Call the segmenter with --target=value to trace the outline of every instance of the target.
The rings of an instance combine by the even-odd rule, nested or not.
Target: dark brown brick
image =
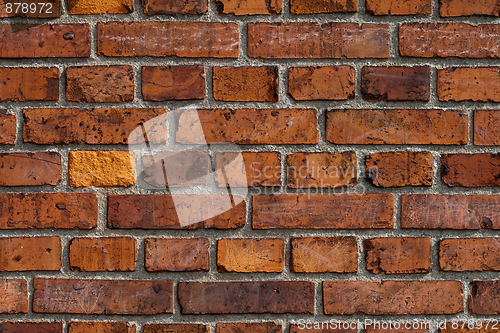
[[[0,153],[0,186],[26,186],[49,185],[57,185],[62,178],[61,155],[55,152],[35,152],[33,153]]]
[[[0,238],[0,267],[0,271],[56,271],[60,270],[62,266],[61,249],[61,240],[58,235],[53,237],[22,237]]]
[[[0,18],[7,17],[14,17],[37,18],[57,18],[61,16],[61,0],[44,0],[42,3],[38,0],[26,0],[22,2],[27,3],[30,7],[32,3],[36,4],[35,12],[28,11],[28,13],[22,13],[22,6],[13,5],[11,13],[7,13],[6,6],[8,3],[13,4],[20,1],[14,0],[4,0],[0,2]]]
[[[4,109],[0,109],[0,145],[15,145],[16,141],[16,118],[15,114],[6,113],[8,112]]]
[[[142,67],[142,96],[145,101],[160,101],[183,100],[199,100],[204,99],[206,95],[205,84],[205,73],[203,65],[191,65],[187,66],[171,66],[149,67]]]
[[[154,15],[168,15],[189,14],[200,15],[206,13],[208,10],[208,0],[186,0],[182,1],[172,0],[142,0],[142,4],[144,7],[144,13],[149,16]]]
[[[283,6],[283,0],[216,0],[217,9],[219,14],[246,15],[274,15],[281,14]]]
[[[68,325],[68,333],[136,333],[136,329],[135,324],[131,324],[124,322],[70,322]]]
[[[174,272],[179,271],[209,271],[210,259],[209,251],[210,247],[210,240],[203,237],[201,238],[149,238],[145,240],[145,267],[148,272],[153,272],[170,271]]]
[[[500,238],[454,238],[452,239],[444,239],[440,241],[439,248],[439,256],[440,268],[445,271],[456,271],[460,272],[469,271],[500,271],[500,242]]]
[[[474,113],[474,145],[484,146],[489,145],[500,145],[500,128],[497,126],[500,122],[500,110],[475,110]]]
[[[210,333],[210,325],[202,324],[146,324],[143,329],[143,333]]]
[[[468,101],[491,102],[500,102],[500,67],[475,67],[471,68],[465,67],[451,67],[437,71],[437,93],[439,101]],[[500,37],[500,30],[498,34]],[[500,45],[500,40],[498,44]]]
[[[0,279],[0,290],[2,290],[2,302],[0,302],[0,314],[28,313],[29,309],[28,301],[28,284],[27,280],[23,279]]]
[[[217,323],[216,329],[216,333],[282,333],[283,329],[282,326],[273,322],[251,323],[234,323]]]
[[[478,315],[496,315],[500,314],[500,304],[498,300],[500,296],[500,281],[497,280],[493,281],[475,280],[470,282],[471,289],[471,293],[469,295],[469,309],[470,313]]]
[[[432,0],[398,0],[394,1],[388,0],[367,0],[365,4],[366,13],[373,15],[428,15],[432,13]]]
[[[441,17],[474,16],[472,15],[489,16],[500,16],[500,3],[497,1],[466,0],[465,0],[440,0],[440,6],[439,10]]]
[[[358,5],[357,1],[353,0],[340,0],[336,1],[328,0],[290,0],[290,12],[295,15],[306,14],[338,13],[352,13],[358,11]]]
[[[2,85],[0,92],[0,102],[11,101],[15,102],[38,101],[59,101],[59,69],[55,67],[49,68],[20,68],[0,67],[0,85]]]
[[[63,322],[55,322],[51,323],[47,322],[0,322],[0,332],[3,333],[63,333]]]
[[[496,154],[483,153],[485,154],[445,154],[441,156],[442,172],[442,180],[449,186],[477,187],[494,186],[500,186],[500,155],[495,153]]]

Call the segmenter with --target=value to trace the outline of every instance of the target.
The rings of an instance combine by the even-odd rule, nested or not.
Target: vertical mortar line
[[[134,80],[134,101],[131,103],[138,104],[143,104],[144,102],[142,92],[142,63],[135,63],[131,66],[133,66]]]
[[[63,235],[65,236],[60,236],[61,238],[61,250],[62,259],[61,257],[62,263],[60,273],[66,276],[70,275],[74,272],[71,271],[70,262],[70,254],[69,245],[71,241],[72,238],[77,236],[71,235]]]
[[[206,96],[205,101],[210,103],[215,101],[213,91],[213,71],[214,67],[218,67],[214,65],[212,66],[208,65],[204,65],[205,71],[205,82]]]
[[[237,58],[238,63],[239,63],[243,62],[248,64],[246,65],[255,65],[256,63],[256,59],[253,59],[248,56],[248,26],[249,22],[241,21],[237,22],[236,22],[238,26],[239,37],[238,60]]]

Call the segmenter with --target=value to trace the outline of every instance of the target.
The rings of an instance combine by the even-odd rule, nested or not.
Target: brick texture
[[[16,141],[16,115],[8,113],[4,109],[0,109],[0,145],[15,145]]]
[[[500,294],[500,285],[499,281],[474,280],[470,282],[471,290],[469,297],[469,309],[470,313],[478,315],[496,315],[500,314],[500,304],[496,301]]]
[[[0,186],[24,186],[47,185],[57,185],[62,178],[61,155],[55,152],[36,152],[34,153],[0,153]]]
[[[0,314],[9,314],[24,313],[28,313],[28,285],[27,280],[23,279],[0,279],[0,289],[2,292],[2,302],[0,302]]]
[[[349,13],[356,12],[358,8],[358,4],[356,1],[348,0],[335,1],[325,0],[290,0],[290,12],[295,15],[306,14],[338,13]]]
[[[210,263],[210,254],[209,256],[210,243],[208,238],[150,238],[145,241],[145,269],[150,272],[173,271],[208,271]]]
[[[62,266],[61,248],[61,241],[60,237],[12,237],[10,238],[0,238],[0,251],[1,255],[0,266],[0,271],[36,271],[40,270],[47,271],[55,271],[60,270]]]
[[[460,272],[467,271],[500,271],[500,258],[498,255],[500,248],[500,238],[455,238],[453,239],[444,239],[439,242],[439,258],[440,268],[445,271],[456,271]]]
[[[408,1],[402,0],[393,1],[381,0],[367,0],[365,4],[365,9],[368,14],[375,15],[428,15],[432,13],[432,0],[412,0]]]
[[[158,102],[162,101],[181,100],[197,100],[204,99],[206,95],[205,86],[205,73],[204,66],[200,65],[194,65],[190,66],[172,66],[150,67],[142,67],[142,95],[144,100]]]
[[[474,15],[485,16],[500,16],[500,4],[494,1],[490,1],[484,2],[476,0],[441,0],[440,4],[439,12],[442,17],[472,16]]]
[[[189,14],[193,14],[193,15],[206,13],[208,9],[208,0],[190,0],[179,2],[181,1],[163,0],[141,0],[142,4],[144,8],[144,13],[149,16],[156,15],[166,15]]]
[[[217,0],[216,4],[218,13],[221,14],[246,15],[274,15],[282,13],[283,4],[283,0]]]
[[[123,322],[70,322],[68,325],[68,333],[136,333],[136,328],[135,324],[131,324]]]
[[[30,67],[24,68],[0,67],[0,83],[3,87],[0,91],[0,102],[11,101],[15,102],[36,101],[55,101],[59,100],[59,85],[60,81],[59,74],[59,69],[55,67],[49,68],[40,68]]]
[[[496,145],[500,145],[500,130],[497,125],[500,121],[500,111],[494,110],[476,110],[474,113],[474,144],[479,146]]]
[[[126,14],[130,13],[134,11],[134,0],[110,0],[106,1],[88,0],[68,0],[68,14],[73,15],[84,15],[107,14]]]
[[[490,186],[500,186],[500,155],[496,154],[447,154],[441,156],[442,172],[442,180],[449,186],[479,187]]]
[[[164,332],[185,333],[210,333],[210,328],[208,325],[200,324],[145,324],[143,332],[146,333],[160,333]]]
[[[437,71],[437,94],[440,101],[467,101],[490,102],[500,102],[499,91],[500,93],[500,81],[499,77],[500,67],[476,67],[472,68],[464,67],[451,67]]]
[[[216,333],[231,333],[235,332],[242,333],[248,333],[252,332],[259,333],[280,333],[283,331],[282,326],[273,322],[265,322],[261,323],[218,323],[216,327]]]
[[[0,322],[0,332],[25,333],[63,333],[63,326],[62,322],[46,323],[48,322]]]

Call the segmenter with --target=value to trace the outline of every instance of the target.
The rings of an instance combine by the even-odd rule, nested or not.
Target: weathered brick
[[[3,333],[63,333],[63,326],[62,322],[55,322],[51,323],[47,322],[24,322],[0,322],[0,332]]]
[[[218,240],[217,247],[217,266],[219,272],[240,272],[244,273],[257,272],[282,272],[285,265],[285,243],[284,239],[224,239]]]
[[[357,183],[357,162],[355,152],[349,151],[348,152],[334,153],[327,152],[321,153],[297,153],[287,156],[287,184],[289,188],[325,188],[354,187]]]
[[[441,156],[442,172],[442,180],[449,186],[477,187],[494,186],[500,186],[500,155],[496,153],[484,153],[482,154],[445,154]]]
[[[169,332],[176,333],[210,333],[210,325],[202,324],[146,324],[143,328],[143,333],[171,333]]]
[[[28,285],[27,280],[23,279],[0,279],[1,302],[0,303],[0,313],[3,314],[28,313],[29,309],[28,301]]]
[[[144,8],[144,13],[149,16],[154,15],[166,15],[189,14],[200,15],[206,13],[208,10],[208,0],[186,0],[182,1],[170,0],[142,0],[142,4]]]
[[[158,57],[167,57],[171,56],[184,57],[231,58],[238,58],[239,36],[237,23],[194,22],[180,21],[174,21],[156,22],[150,21],[148,22],[118,22],[98,23],[97,30],[97,50],[98,54],[106,56],[131,57],[147,56]]]
[[[283,331],[282,326],[273,322],[248,323],[236,323],[233,322],[229,323],[217,323],[216,329],[216,333],[282,333]]]
[[[351,280],[347,281],[323,281],[323,301],[325,314],[351,315],[355,314],[372,315],[418,315],[441,314],[454,314],[464,311],[463,298],[463,284],[459,281],[448,281],[444,280],[436,281],[429,280],[421,281],[372,281]]]
[[[22,112],[24,116],[23,133],[23,142],[42,144],[136,144],[147,140],[150,144],[165,144],[167,139],[166,124],[166,110],[157,108],[146,109],[134,108],[101,108],[89,109],[66,108],[62,109],[26,109]],[[144,126],[147,136],[143,138],[142,126]],[[141,132],[139,137],[133,134],[134,130]]]
[[[265,186],[273,187],[281,185],[281,154],[278,152],[243,152],[239,153],[227,152],[216,153],[215,160],[215,180],[218,187],[227,187],[226,178],[230,187]],[[244,173],[241,169],[241,158],[245,169]],[[220,170],[224,169],[224,173]]]
[[[401,228],[410,229],[500,229],[500,195],[439,195],[417,194],[402,194],[401,222]]]
[[[367,0],[365,5],[365,9],[368,14],[375,15],[428,15],[432,13],[432,0],[409,0],[411,1],[403,0],[390,1],[386,0]]]
[[[0,2],[0,18],[7,17],[39,18],[57,18],[61,16],[61,0],[44,0],[42,3],[38,0],[28,0],[22,1],[30,6],[34,6],[31,4],[36,4],[35,11],[33,12],[29,9],[27,13],[23,13],[22,7],[21,5],[18,9],[17,5],[13,5],[11,13],[7,13],[7,3],[13,4],[20,1],[14,0],[4,0]]]
[[[132,66],[93,66],[69,67],[66,71],[66,100],[76,102],[126,102],[133,101],[134,97],[134,75]]]
[[[431,238],[403,237],[396,238],[379,238],[365,239],[364,244],[366,263],[366,269],[375,274],[379,274],[383,272],[387,274],[429,273],[432,268],[432,259]]]
[[[500,16],[500,3],[497,1],[464,0],[463,0],[440,0],[440,6],[439,10],[441,17],[471,16],[473,15],[490,16]]]
[[[297,15],[302,14],[310,14],[333,13],[352,13],[358,11],[358,5],[357,1],[353,0],[341,0],[337,1],[327,0],[290,0],[290,10],[291,14]]]
[[[68,14],[73,15],[85,15],[108,14],[125,14],[130,13],[134,11],[134,0],[109,0],[105,1],[95,0],[68,0]]]
[[[276,66],[260,67],[232,67],[227,66],[223,67],[213,67],[213,95],[215,100],[220,101],[239,101],[244,102],[248,101],[263,102],[274,102],[278,101],[278,69]]]
[[[385,24],[366,24],[360,25],[356,23],[314,23],[304,22],[282,23],[272,23],[261,22],[248,24],[248,55],[252,58],[343,58],[388,58],[390,54],[389,45],[389,26]]]
[[[179,300],[182,314],[250,314],[273,313],[277,314],[288,313],[305,313],[314,314],[314,286],[313,282],[293,281],[255,281],[253,282],[179,282],[178,288]]]
[[[444,239],[439,242],[439,256],[440,268],[445,271],[456,271],[460,272],[467,271],[500,271],[500,258],[498,254],[500,253],[500,238],[456,238],[452,239]]]
[[[355,96],[355,69],[350,66],[337,66],[317,67],[293,67],[289,69],[288,86],[288,92],[294,100],[342,100],[353,99]]]
[[[131,324],[124,322],[70,322],[68,325],[68,333],[136,333],[136,329],[135,324]]]
[[[219,14],[246,15],[276,15],[281,14],[283,6],[283,0],[216,0],[217,10]]]
[[[476,67],[472,68],[460,67],[451,67],[437,71],[437,93],[440,101],[468,101],[491,102],[500,102],[500,67]],[[500,30],[498,34],[500,37]],[[500,45],[500,41],[497,43]]]
[[[358,333],[358,323],[353,321],[319,321],[311,322],[307,321],[302,324],[290,324],[290,333]]]
[[[428,144],[453,145],[466,144],[468,140],[468,116],[460,111],[446,110],[420,110],[381,109],[377,110],[331,110],[326,113],[326,140],[332,143],[339,144]]]
[[[6,24],[0,26],[0,58],[86,58],[90,57],[91,49],[90,26],[87,24],[40,24],[34,25]]]
[[[257,195],[252,197],[253,203],[252,225],[253,229],[354,229],[377,228],[393,228],[394,199],[392,194],[386,193],[373,194],[299,194]]]
[[[367,179],[374,185],[378,187],[422,186],[431,186],[433,183],[433,157],[431,153],[423,152],[383,152],[366,156],[365,162]]]
[[[16,141],[16,118],[15,114],[10,114],[4,109],[0,109],[0,145],[15,145]]]
[[[69,185],[73,187],[88,187],[92,186],[101,187],[127,187],[135,184],[135,179],[136,157],[134,153],[127,151],[69,151]]]
[[[500,110],[474,110],[474,145],[484,146],[489,145],[500,145],[500,128],[497,126],[500,122]]]
[[[186,110],[180,114],[176,136],[176,142],[186,144],[201,144],[223,142],[230,142],[238,144],[316,144],[319,140],[319,134],[317,128],[317,109],[238,109],[234,110],[224,109],[202,110]]]
[[[364,99],[369,100],[406,101],[428,101],[430,96],[430,66],[421,66],[407,67],[401,66],[379,67],[371,67],[365,66],[362,70],[361,92]]]
[[[59,236],[52,237],[22,237],[0,238],[0,271],[55,271],[60,270],[62,265],[61,252],[61,241]]]
[[[145,269],[150,272],[173,271],[209,271],[210,261],[210,256],[209,252],[210,246],[210,239],[203,237],[199,238],[149,238],[145,240]]]
[[[231,229],[242,227],[245,223],[246,207],[246,203],[243,197],[233,196],[234,200],[240,202],[233,208],[227,204],[227,197],[220,195],[176,195],[175,200],[175,204],[171,195],[108,195],[108,228],[143,229],[196,229],[200,228]],[[216,210],[221,212],[219,214],[207,219],[199,220],[204,217],[203,212],[208,204]],[[193,222],[200,221],[196,223],[181,224],[184,221]],[[189,207],[184,210],[183,207]]]
[[[59,69],[55,67],[49,68],[20,68],[0,67],[0,83],[3,87],[0,91],[0,102],[11,101],[15,102],[36,101],[55,101],[59,100]]]
[[[145,101],[160,101],[183,100],[197,100],[204,99],[206,95],[205,84],[205,73],[203,65],[187,65],[185,66],[168,66],[142,67],[142,96]]]
[[[70,241],[69,248],[69,258],[71,270],[78,271],[134,271],[137,258],[137,245],[135,239],[126,237],[95,237],[91,238],[74,238]]]
[[[291,238],[291,248],[290,271],[297,273],[352,273],[357,272],[358,268],[357,262],[358,260],[356,237],[346,236],[348,237],[317,237]]]
[[[57,185],[61,179],[62,175],[61,160],[61,154],[54,152],[31,152],[29,153],[0,153],[0,186],[25,186],[48,185]]]
[[[33,311],[39,313],[63,313],[86,314],[124,314],[147,315],[167,313],[173,313],[173,282],[164,280],[90,280],[34,278],[34,290]]]
[[[500,303],[497,301],[500,296],[500,281],[496,280],[492,281],[475,280],[470,282],[471,289],[471,293],[469,295],[469,310],[471,314],[482,315],[496,315],[500,314]]]

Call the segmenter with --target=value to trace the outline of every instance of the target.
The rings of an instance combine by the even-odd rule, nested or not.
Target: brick
[[[134,75],[132,66],[93,66],[69,67],[66,71],[66,98],[68,101],[79,102],[127,102],[134,100]]]
[[[452,67],[437,71],[437,92],[439,101],[468,101],[491,102],[500,102],[500,67],[476,67],[472,68],[460,67]]]
[[[285,243],[284,239],[222,239],[217,241],[217,266],[219,272],[238,272],[242,273],[259,272],[274,272],[281,273],[285,265]]]
[[[384,332],[391,333],[431,333],[431,324],[427,322],[422,321],[418,322],[418,326],[428,327],[426,328],[413,328],[413,324],[416,322],[408,322],[404,324],[402,322],[400,325],[401,328],[397,329],[398,328],[386,328],[386,324],[378,322],[374,325],[365,326],[364,333],[386,333]],[[393,327],[395,326],[393,321]],[[453,333],[458,333],[457,331]]]
[[[51,323],[47,322],[0,322],[0,332],[5,333],[63,333],[63,326],[62,322],[55,322]]]
[[[131,324],[124,322],[70,322],[68,325],[68,333],[136,333],[136,329],[135,324]]]
[[[393,228],[394,204],[393,195],[388,193],[373,194],[297,194],[257,195],[252,197],[253,203],[252,225],[253,229],[342,229]]]
[[[34,278],[34,290],[33,311],[39,313],[62,313],[85,314],[123,314],[146,315],[169,313],[173,313],[173,282],[164,280],[92,280],[58,279]]]
[[[429,273],[432,268],[432,258],[431,239],[422,237],[421,238],[413,237],[395,237],[393,238],[379,238],[365,239],[364,244],[366,263],[366,269],[375,274],[379,274],[383,272],[386,274],[400,274],[423,273]]]
[[[49,68],[18,68],[0,67],[0,83],[3,87],[0,91],[0,102],[12,101],[14,102],[37,101],[59,101],[59,69],[55,67]]]
[[[27,3],[30,7],[32,3],[36,5],[34,14],[30,10],[26,13],[22,13],[22,6],[18,10],[17,5],[10,7],[12,9],[11,13],[7,13],[6,6],[8,3],[13,4],[19,1],[16,0],[5,0],[0,3],[0,18],[7,17],[39,18],[57,18],[61,16],[61,0],[44,0],[42,3],[37,0],[27,0],[23,3]]]
[[[273,322],[262,322],[258,323],[217,323],[216,329],[216,333],[282,333],[283,331],[282,326]]]
[[[135,184],[135,164],[136,157],[134,153],[127,151],[69,151],[69,185],[73,187],[88,187],[92,186],[101,187],[128,187]]]
[[[204,99],[206,95],[205,84],[205,73],[203,65],[189,65],[185,66],[168,66],[142,67],[142,92],[143,100],[148,101],[161,101],[184,100],[199,100]]]
[[[113,229],[115,228],[136,229],[196,229],[200,228],[215,229],[233,229],[241,227],[245,225],[246,203],[243,197],[234,196],[235,201],[241,202],[233,208],[228,210],[227,197],[220,195],[176,195],[175,203],[171,195],[108,195],[108,227]],[[199,218],[203,218],[202,209],[206,209],[207,204],[220,211],[220,214],[204,220],[199,221]],[[181,224],[181,222],[187,220],[191,221],[189,213],[192,220],[198,220],[198,223]],[[185,206],[191,207],[190,209],[182,210]],[[186,213],[187,216],[181,216]],[[179,212],[181,215],[179,219]]]
[[[0,109],[0,145],[15,145],[16,141],[16,115],[8,113],[5,109]]]
[[[463,284],[459,281],[447,281],[443,280],[437,281],[428,280],[422,281],[375,281],[346,280],[342,281],[323,281],[323,301],[325,314],[351,315],[355,314],[370,315],[419,315],[442,314],[454,314],[464,311],[463,298]]]
[[[94,237],[92,238],[74,238],[70,241],[69,248],[69,258],[71,270],[76,271],[92,272],[101,271],[135,271],[135,263],[137,260],[137,245],[135,239],[126,237]]]
[[[178,288],[179,300],[182,314],[252,314],[273,313],[277,314],[290,313],[298,314],[303,313],[314,314],[314,286],[313,282],[293,281],[254,281],[252,282],[179,282]]]
[[[91,229],[97,227],[97,199],[95,194],[87,193],[4,193],[0,195],[0,229],[31,229],[35,228],[40,229],[50,228],[61,229]]]
[[[232,67],[227,66],[223,67],[213,67],[213,96],[216,101],[236,101],[245,102],[249,101],[260,102],[274,102],[278,101],[278,69],[276,66],[258,67]]]
[[[57,185],[61,179],[62,175],[61,160],[61,154],[54,152],[31,152],[29,153],[0,153],[0,186],[26,186],[49,185]]]
[[[332,153],[327,152],[321,153],[297,153],[287,156],[287,184],[289,188],[325,188],[354,187],[357,183],[357,161],[355,152],[349,151],[348,152]]]
[[[494,333],[498,331],[498,324],[496,324],[495,320],[490,320],[486,319],[485,321],[478,320],[467,322],[469,321],[462,321],[456,320],[454,326],[454,322],[447,322],[440,326],[438,332],[441,333]],[[468,328],[472,326],[474,328]]]
[[[290,324],[290,333],[357,333],[358,323],[354,322],[341,321],[337,321],[333,321],[311,322],[306,321],[305,323],[301,324]]]
[[[34,25],[6,24],[0,26],[0,58],[86,58],[90,57],[91,51],[91,43],[90,26],[87,24],[40,24]]]
[[[496,1],[463,0],[441,0],[439,10],[441,17],[471,16],[475,15],[486,16],[500,16],[500,3]]]
[[[378,187],[424,186],[432,186],[433,182],[433,157],[431,153],[423,152],[384,152],[367,155],[365,161],[367,179],[374,185]]]
[[[428,101],[430,97],[430,66],[424,66],[405,67],[401,66],[377,67],[371,67],[365,66],[362,70],[361,92],[364,99],[369,100],[406,101]]]
[[[459,145],[468,143],[468,116],[460,111],[446,110],[414,110],[392,109],[380,109],[378,110],[328,110],[326,116],[326,141],[337,144],[399,144],[404,145],[419,144]]]
[[[261,22],[248,24],[248,55],[252,58],[294,58],[298,59],[337,58],[386,58],[390,57],[389,42],[389,27],[385,24],[366,24],[360,25],[356,23],[314,23],[304,22],[282,23],[270,23]]]
[[[500,54],[500,27],[496,24],[483,24],[475,25],[463,23],[405,23],[400,25],[399,30],[399,52],[402,57],[447,57],[470,58],[499,58]]]
[[[366,13],[373,15],[428,15],[432,14],[432,0],[412,0],[408,1],[402,0],[393,1],[381,0],[367,0],[365,6]]]
[[[148,272],[156,272],[169,271],[173,272],[184,271],[209,271],[210,267],[210,239],[203,237],[199,238],[149,238],[145,240],[145,267]]]
[[[500,271],[500,242],[500,238],[456,238],[452,239],[442,239],[439,244],[439,258],[440,268],[445,271],[455,271],[459,272],[470,271]]]
[[[156,22],[148,22],[119,22],[97,23],[97,51],[99,55],[125,57],[137,57],[141,56],[164,57],[175,56],[180,57],[229,58],[238,58],[239,36],[237,23],[194,22],[178,21]],[[128,36],[122,39],[121,36]]]
[[[0,266],[0,271],[56,271],[60,270],[62,266],[61,253],[61,240],[59,236],[53,237],[22,237],[0,238],[0,251],[1,255]]]
[[[231,187],[255,187],[259,186],[268,187],[281,186],[281,154],[278,152],[243,152],[239,153],[227,152],[222,152],[215,155],[215,167],[216,165],[215,179],[217,186],[227,188],[226,179]],[[246,172],[242,172],[241,167],[242,162]],[[222,173],[223,168],[225,175]]]
[[[474,145],[482,146],[491,145],[500,145],[500,128],[498,128],[497,124],[500,123],[500,110],[474,110]]]
[[[85,15],[108,14],[126,14],[130,13],[134,11],[134,0],[110,0],[106,1],[92,0],[68,0],[68,14],[73,15]]]
[[[473,187],[500,186],[500,155],[496,153],[485,153],[481,154],[444,154],[441,156],[442,172],[442,179],[448,186],[452,187],[456,186]]]
[[[474,280],[470,282],[471,289],[471,293],[469,295],[469,311],[471,314],[482,315],[496,315],[500,314],[500,305],[498,299],[500,296],[500,281],[496,280],[494,281]]]
[[[40,144],[136,144],[146,141],[153,144],[165,144],[167,139],[166,124],[166,110],[158,108],[95,108],[91,109],[69,108],[61,109],[24,109],[23,138],[24,142]],[[147,138],[143,138],[142,125],[147,133]],[[140,131],[140,137],[135,136],[134,132]]]
[[[29,309],[28,301],[28,285],[27,280],[23,279],[0,279],[1,302],[0,303],[0,314],[28,313]]]
[[[283,6],[283,0],[216,0],[217,10],[219,14],[246,15],[276,15],[281,14]]]
[[[338,13],[352,13],[357,12],[358,8],[358,3],[354,0],[342,0],[338,1],[324,0],[290,0],[290,12],[295,15],[306,14]]]
[[[348,236],[340,236],[338,237],[319,237],[291,238],[291,248],[290,271],[297,273],[355,273],[358,269],[358,257],[356,237]]]
[[[208,10],[208,0],[189,0],[185,1],[165,0],[142,0],[142,4],[144,8],[144,13],[149,16],[156,15],[173,15],[184,14],[200,15],[206,13]]]
[[[405,229],[467,229],[471,230],[484,229],[500,229],[500,196],[496,195],[438,195],[416,194],[402,194],[401,222],[401,227]]]
[[[202,110],[189,110],[182,112],[179,116],[178,126],[176,134],[176,142],[184,144],[199,144],[227,142],[238,144],[315,144],[319,142],[319,134],[317,128],[317,109],[238,109],[234,110],[220,109]]]
[[[355,98],[355,69],[350,66],[333,66],[321,67],[318,66],[314,67],[293,67],[289,69],[288,82],[288,92],[293,99],[301,101],[318,100],[346,100]]]
[[[143,333],[170,333],[168,332],[177,333],[210,333],[210,326],[203,324],[146,324],[143,328]]]

